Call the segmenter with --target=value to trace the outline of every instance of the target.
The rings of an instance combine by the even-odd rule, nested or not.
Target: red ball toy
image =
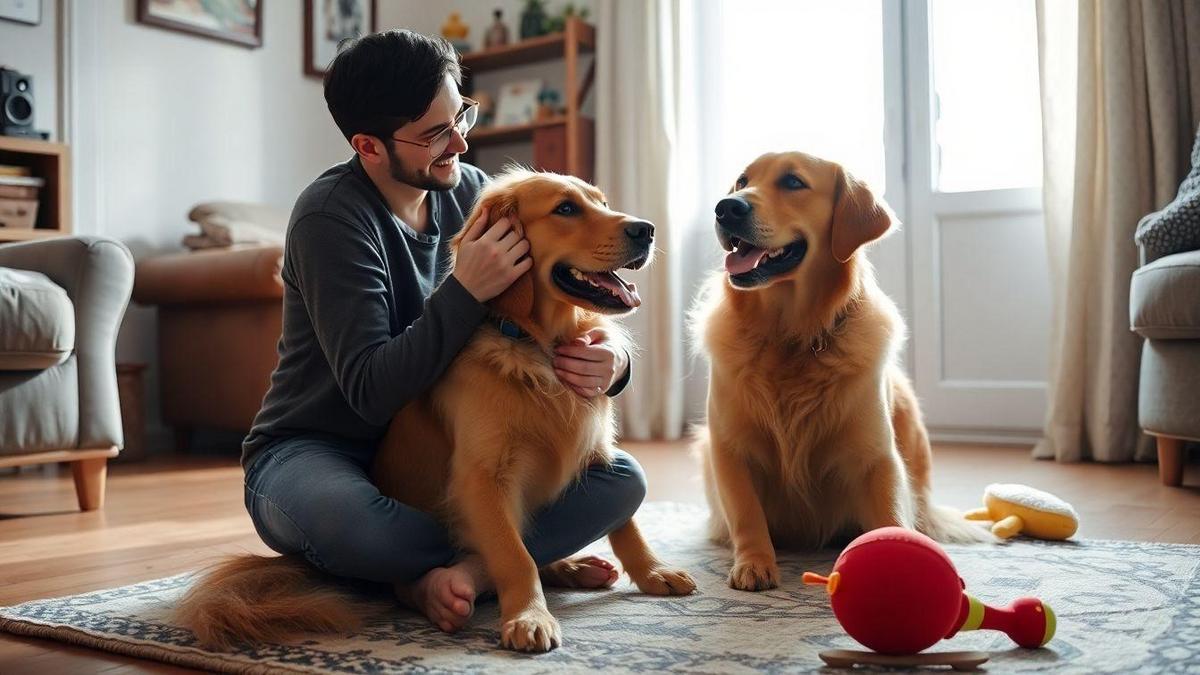
[[[1034,598],[1021,598],[1007,608],[993,608],[964,593],[965,586],[951,560],[940,546],[927,536],[900,527],[885,527],[866,533],[849,544],[838,558],[829,577],[805,572],[804,583],[825,584],[837,619],[849,635],[865,646],[881,654],[894,655],[915,654],[962,630],[995,629],[1005,631],[1020,647],[1039,648],[1053,637],[1056,618],[1048,606]]]

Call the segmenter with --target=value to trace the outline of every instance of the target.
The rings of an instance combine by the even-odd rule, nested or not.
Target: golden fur
[[[504,336],[490,320],[483,325],[427,395],[403,408],[394,419],[376,457],[372,476],[384,494],[443,518],[464,548],[479,553],[496,587],[501,611],[501,644],[507,648],[543,652],[561,643],[561,629],[547,608],[536,566],[520,538],[527,515],[554,499],[591,464],[609,462],[615,442],[612,404],[605,395],[588,400],[567,389],[556,377],[551,362],[552,348],[597,327],[605,329],[613,342],[625,344],[624,333],[604,314],[613,312],[562,291],[551,276],[558,263],[594,273],[649,262],[649,244],[634,245],[622,232],[632,218],[609,209],[600,191],[578,179],[514,168],[487,185],[475,209],[488,208],[490,225],[503,216],[515,215],[524,228],[535,266],[489,305],[494,315],[514,321],[533,339],[520,341]],[[182,604],[178,616],[208,645],[272,639],[301,630],[352,631],[371,608],[358,611],[296,555],[279,558],[244,557],[221,564],[194,587]],[[608,536],[623,569],[642,591],[659,595],[692,593],[696,585],[688,575],[657,560],[631,520]],[[579,206],[579,213],[568,217],[554,213],[565,199]]]
[[[930,503],[930,446],[915,394],[898,361],[905,328],[895,305],[879,288],[861,246],[884,235],[893,225],[894,215],[867,187],[834,163],[800,153],[766,154],[750,164],[731,192],[753,209],[743,228],[734,232],[718,223],[718,235],[727,249],[734,235],[767,251],[804,241],[808,247],[797,267],[757,281],[753,288],[736,288],[725,270],[712,276],[694,311],[692,328],[711,361],[707,427],[699,430],[696,448],[702,460],[714,538],[732,545],[736,558],[728,581],[735,588],[753,591],[776,586],[778,577],[774,546],[814,548],[827,544],[835,537],[890,525],[913,527],[941,541],[978,541],[987,538],[983,530]],[[801,180],[784,184],[788,174]]]

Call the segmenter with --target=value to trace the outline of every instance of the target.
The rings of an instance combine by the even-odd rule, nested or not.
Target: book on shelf
[[[13,165],[0,164],[0,177],[26,177],[31,176],[31,171],[30,167]]]
[[[38,199],[39,188],[31,186],[24,186],[6,185],[0,184],[0,199]]]
[[[39,177],[27,176],[19,176],[0,174],[0,186],[17,186],[38,188],[44,186],[45,180]]]

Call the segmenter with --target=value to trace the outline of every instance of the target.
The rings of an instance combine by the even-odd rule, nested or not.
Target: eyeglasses
[[[428,148],[431,157],[435,158],[443,154],[449,145],[454,131],[465,137],[477,122],[479,102],[463,96],[464,103],[462,108],[452,123],[448,125],[439,133],[430,140],[425,142],[391,137],[395,141]]]

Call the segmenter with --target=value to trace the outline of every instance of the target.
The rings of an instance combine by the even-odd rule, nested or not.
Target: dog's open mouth
[[[770,250],[756,246],[737,237],[731,237],[728,244],[732,249],[725,259],[725,267],[732,283],[736,286],[747,288],[759,285],[774,277],[792,270],[802,262],[807,251],[807,242],[803,237],[785,246]]]
[[[553,268],[552,278],[561,290],[571,296],[582,300],[601,309],[624,311],[639,307],[642,302],[635,285],[626,282],[613,271],[584,271],[568,265],[560,263]],[[631,269],[637,269],[645,264],[644,258],[625,266]]]

